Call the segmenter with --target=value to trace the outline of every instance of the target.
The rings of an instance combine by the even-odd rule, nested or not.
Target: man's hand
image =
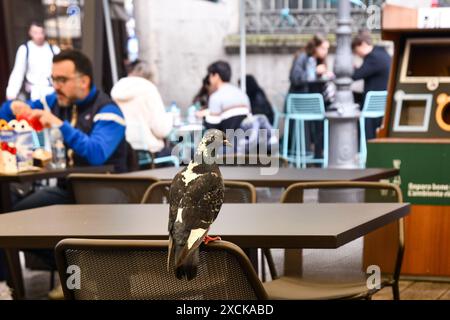
[[[207,109],[203,109],[205,110],[200,110],[195,113],[196,117],[199,118],[203,118],[209,115],[209,110]]]
[[[32,110],[30,106],[24,102],[19,100],[15,100],[17,101],[13,101],[11,105],[11,110],[14,115],[17,116],[22,114],[31,112],[31,110]]]
[[[63,121],[61,120],[50,112],[49,111],[39,110],[32,110],[31,113],[31,118],[38,118],[44,128],[50,128],[54,126],[59,127],[63,124]]]

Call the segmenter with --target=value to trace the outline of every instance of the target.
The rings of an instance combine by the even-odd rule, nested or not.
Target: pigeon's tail
[[[198,248],[190,252],[190,253],[184,260],[182,264],[177,267],[176,266],[175,272],[176,276],[179,280],[186,279],[190,281],[191,280],[195,278],[197,274],[197,270],[199,262],[199,250]],[[180,251],[175,248],[175,259],[177,262],[177,256]]]

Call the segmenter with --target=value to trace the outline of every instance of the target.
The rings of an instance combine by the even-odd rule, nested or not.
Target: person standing
[[[363,63],[360,68],[357,68],[352,76],[353,80],[364,80],[364,98],[369,91],[383,91],[387,89],[390,74],[391,62],[391,58],[387,52],[383,47],[373,45],[371,37],[367,32],[361,32],[352,40],[352,49],[355,54],[363,59]],[[370,118],[366,119],[366,137],[368,140],[373,139],[376,137],[377,128],[381,126],[382,118]]]
[[[60,52],[59,48],[50,44],[46,41],[46,36],[44,26],[34,21],[30,26],[29,31],[30,40],[20,46],[17,51],[13,70],[10,76],[6,92],[6,96],[8,100],[12,100],[20,98],[24,100],[38,100],[45,96],[54,92],[50,79],[51,74],[53,57]]]

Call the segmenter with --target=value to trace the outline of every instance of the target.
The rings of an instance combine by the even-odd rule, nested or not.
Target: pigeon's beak
[[[225,139],[223,142],[224,145],[227,146],[232,147],[232,145],[229,141]]]

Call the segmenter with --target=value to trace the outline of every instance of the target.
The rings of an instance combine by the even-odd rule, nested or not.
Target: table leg
[[[5,213],[11,211],[11,198],[10,183],[0,182],[1,204],[0,202],[0,213]]]
[[[19,256],[19,250],[15,249],[4,249],[8,268],[8,284],[12,289],[13,298],[16,300],[21,300],[25,299],[25,291],[23,281],[22,269],[21,268]]]
[[[287,276],[301,277],[302,275],[302,250],[300,249],[286,249],[284,259],[285,257],[284,264],[284,275]]]
[[[250,248],[252,249],[245,249],[244,251],[248,257],[253,266],[256,273],[258,274],[259,270],[258,259],[258,249]]]

